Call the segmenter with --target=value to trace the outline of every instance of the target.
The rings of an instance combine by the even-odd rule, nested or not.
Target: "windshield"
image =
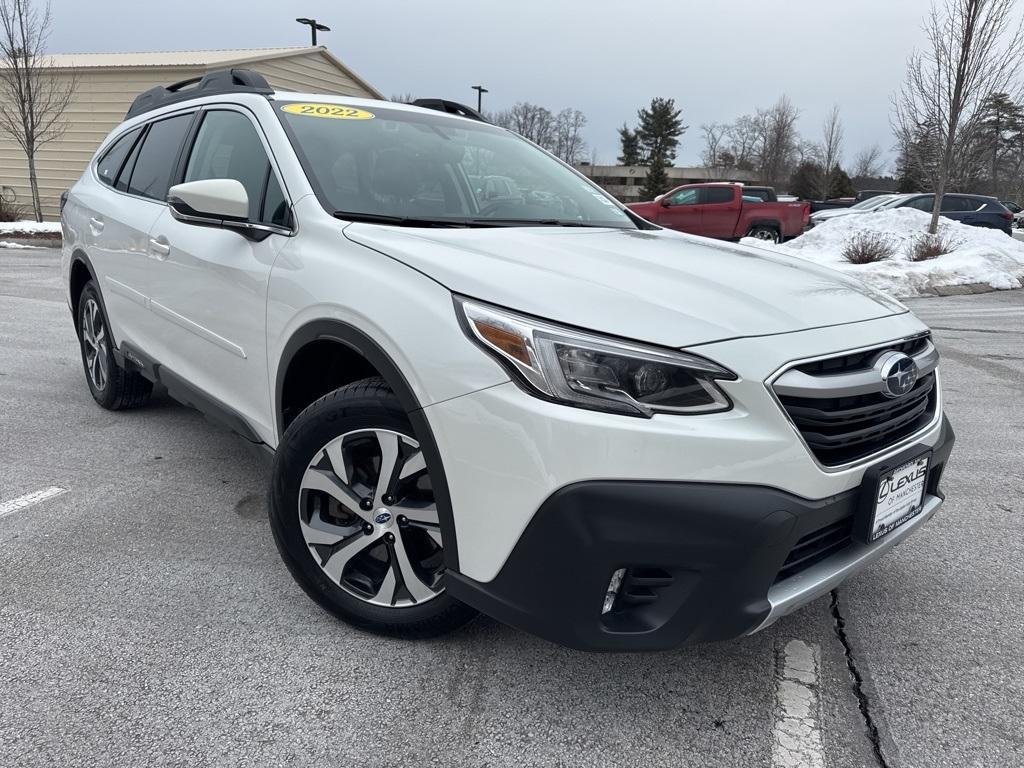
[[[880,206],[889,201],[893,197],[888,195],[881,195],[864,200],[852,206],[851,209],[865,210],[869,210]]]
[[[553,225],[637,228],[632,220],[608,195],[520,137],[498,127],[437,114],[375,106],[367,110],[336,104],[276,103],[276,110],[322,203],[338,217],[412,225],[499,226]]]

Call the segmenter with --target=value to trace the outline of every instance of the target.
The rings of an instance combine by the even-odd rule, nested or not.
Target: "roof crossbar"
[[[464,117],[484,123],[490,123],[480,112],[465,105],[453,101],[435,98],[421,98],[412,102],[413,106],[440,111]]]
[[[148,90],[136,97],[126,115],[125,119],[129,119],[161,107],[203,96],[233,93],[251,93],[269,95],[275,93],[265,78],[257,72],[249,69],[234,68],[213,70],[204,75],[183,80],[165,87],[157,86]]]

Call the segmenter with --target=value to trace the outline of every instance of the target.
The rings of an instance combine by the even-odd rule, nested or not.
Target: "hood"
[[[865,213],[865,211],[861,209],[843,208],[820,211],[812,215],[812,219],[819,221],[846,215]]]
[[[776,334],[873,319],[907,311],[902,305],[838,273],[802,260],[754,248],[711,241],[664,230],[654,231],[567,228],[415,229],[355,223],[344,227],[346,237],[422,272],[454,292],[539,317],[595,331],[677,348],[744,336]]]

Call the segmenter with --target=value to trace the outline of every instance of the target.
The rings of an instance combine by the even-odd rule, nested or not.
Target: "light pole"
[[[478,104],[477,111],[480,112],[482,111],[482,94],[490,92],[486,88],[481,85],[475,85],[470,88],[478,92]]]
[[[298,23],[309,26],[311,30],[312,42],[312,46],[317,46],[317,31],[330,31],[330,27],[319,23],[318,23],[316,19],[301,17],[295,19]]]

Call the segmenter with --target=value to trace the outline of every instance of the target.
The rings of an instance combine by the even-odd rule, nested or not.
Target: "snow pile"
[[[0,249],[33,249],[39,247],[15,242],[9,242],[0,240]]]
[[[25,221],[5,222],[0,222],[0,235],[52,235],[57,236],[61,235],[61,226],[60,222],[39,222],[24,220]]]
[[[827,220],[802,236],[784,244],[776,245],[748,238],[743,240],[744,245],[763,247],[835,269],[859,279],[871,287],[897,297],[910,297],[936,294],[936,288],[972,284],[986,284],[994,289],[1020,288],[1024,279],[1024,244],[998,230],[967,226],[945,218],[940,219],[939,232],[955,244],[955,251],[928,261],[912,262],[907,258],[913,243],[927,231],[930,215],[915,209],[898,208],[886,211],[837,217]],[[862,265],[848,263],[842,256],[843,249],[856,235],[868,232],[884,235],[896,247],[896,253],[891,259]]]

